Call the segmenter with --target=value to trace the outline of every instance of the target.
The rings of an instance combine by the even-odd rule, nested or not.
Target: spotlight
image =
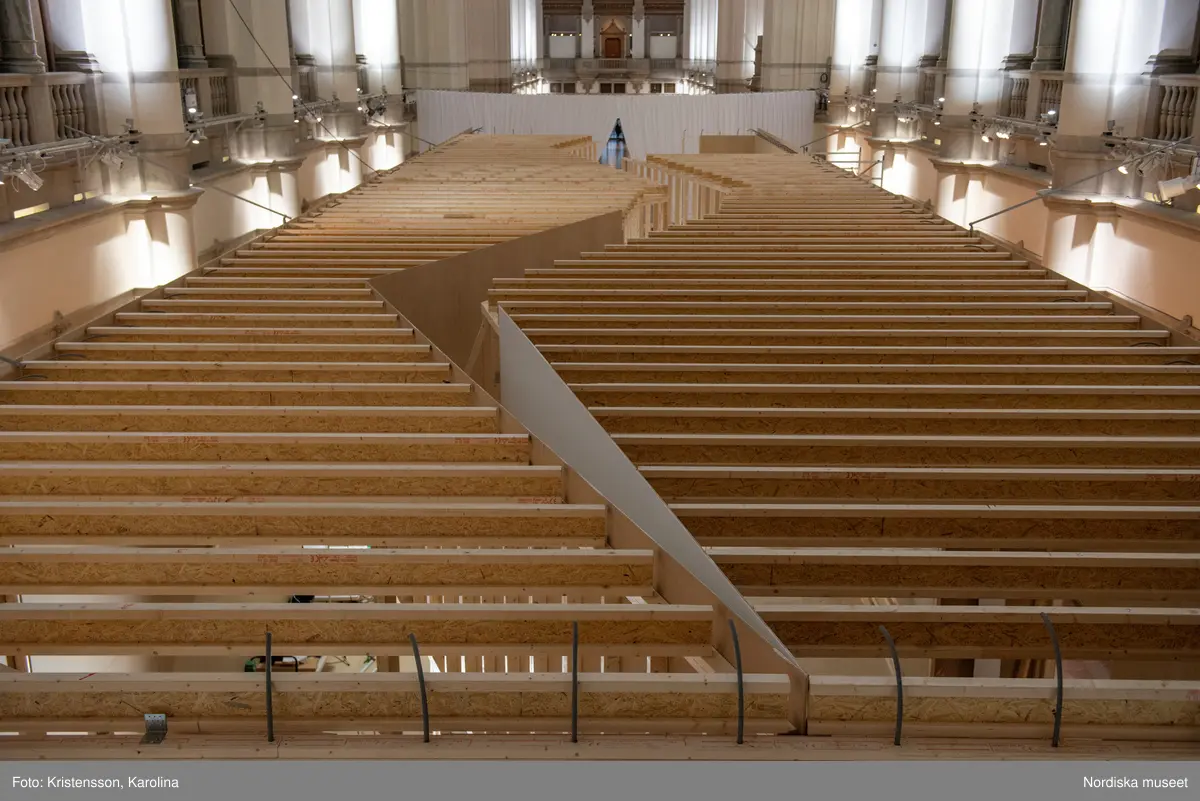
[[[856,112],[858,108],[857,105],[852,105],[848,108],[850,112]]]
[[[945,101],[945,97],[939,97],[938,100],[939,103],[944,103]]]
[[[1159,196],[1164,200],[1172,199],[1200,186],[1200,173],[1194,173],[1188,176],[1181,177],[1159,182]]]
[[[1117,168],[1118,172],[1125,176],[1129,174],[1130,161],[1125,161]]]
[[[991,133],[992,129],[989,126],[985,126],[981,132],[981,140],[985,143],[989,143],[991,140]]]
[[[18,179],[35,192],[41,189],[45,182],[43,178],[34,171],[28,163],[24,163],[15,174]]]
[[[202,130],[197,130],[192,132],[188,142],[193,145],[198,145],[202,142],[207,140],[207,139]]]
[[[293,101],[297,101],[300,99],[298,94],[293,94],[292,97]]]
[[[1051,110],[1048,110],[1047,114],[1052,117],[1057,115],[1057,110],[1053,109],[1049,109]]]
[[[121,169],[124,162],[122,158],[113,150],[106,150],[100,154],[99,159],[101,162],[115,169]]]
[[[942,124],[941,116],[939,115],[934,117],[932,121],[933,125],[938,126]]]

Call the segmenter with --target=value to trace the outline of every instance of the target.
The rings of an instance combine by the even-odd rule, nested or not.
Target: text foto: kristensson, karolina
[[[35,789],[148,789],[180,788],[179,779],[164,777],[142,777],[130,776],[126,778],[86,778],[63,776],[49,776],[42,778],[14,776],[12,782],[12,788]]]

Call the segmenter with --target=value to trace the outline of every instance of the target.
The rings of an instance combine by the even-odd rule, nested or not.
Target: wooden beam
[[[266,725],[262,679],[236,674],[13,674],[0,675],[0,729],[29,732],[70,730],[111,731],[138,727],[143,713],[167,713],[171,730],[196,733],[260,731]],[[704,732],[727,733],[737,728],[737,685],[736,676],[683,674],[588,674],[580,675],[580,719],[592,731]],[[360,730],[412,731],[421,729],[420,697],[415,673],[297,675],[280,673],[275,676],[274,721],[284,731]],[[431,718],[439,728],[472,731],[560,732],[570,730],[570,674],[493,675],[476,673],[426,675]],[[755,675],[746,676],[747,717],[757,733],[786,731],[788,680],[783,676]]]
[[[857,605],[814,605],[768,600],[755,605],[760,614],[796,655],[851,658],[888,656],[888,649],[878,629],[886,624],[902,656],[957,659],[998,658],[1044,658],[1052,652],[1049,636],[1040,616],[1045,612],[1053,620],[1065,659],[1101,659],[1186,661],[1200,659],[1200,609],[1017,607],[910,605],[885,606]]]
[[[570,649],[572,620],[579,623],[581,652],[670,656],[709,654],[713,609],[702,606],[648,606],[589,604],[424,604],[402,605],[358,604],[133,604],[8,604],[0,606],[0,639],[15,654],[261,654],[266,632],[273,633],[273,646],[278,653],[334,653],[409,654],[408,634],[413,633],[425,649],[481,654],[495,648],[560,653]]]
[[[647,550],[486,549],[375,549],[351,552],[322,550],[163,548],[117,548],[17,546],[0,550],[0,594],[117,594],[278,595],[281,590],[306,594],[424,595],[451,591],[462,594],[480,594],[483,588],[497,588],[534,594],[551,587],[591,592],[594,597],[604,591],[640,593],[652,592],[653,551]]]

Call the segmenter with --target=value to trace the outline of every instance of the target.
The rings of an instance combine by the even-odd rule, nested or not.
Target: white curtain
[[[617,118],[621,120],[627,145],[626,155],[638,159],[654,154],[697,153],[700,134],[746,135],[756,128],[769,132],[795,148],[813,139],[814,93],[810,91],[700,95],[527,95],[428,90],[416,91],[418,136],[436,144],[468,129],[481,128],[483,133],[588,135],[603,148]]]

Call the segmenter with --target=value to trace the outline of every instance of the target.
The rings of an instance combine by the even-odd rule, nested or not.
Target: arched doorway
[[[606,26],[600,32],[602,57],[616,59],[625,57],[626,44],[629,33],[615,20],[610,20]]]

